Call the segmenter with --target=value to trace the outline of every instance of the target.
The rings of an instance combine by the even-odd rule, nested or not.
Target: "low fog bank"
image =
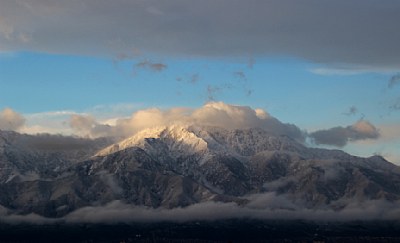
[[[13,214],[13,212],[3,207],[0,208],[0,223],[13,224],[27,223],[38,224],[44,224],[65,223],[69,224],[84,223],[96,224],[135,223],[146,223],[169,222],[181,223],[193,221],[207,221],[237,219],[280,220],[294,220],[327,221],[340,222],[382,220],[396,220],[400,219],[400,201],[391,202],[383,200],[371,200],[362,202],[342,201],[335,204],[342,205],[342,209],[338,210],[333,203],[317,209],[306,209],[300,202],[294,203],[289,200],[284,196],[278,196],[273,193],[267,193],[265,194],[256,194],[245,197],[250,201],[245,205],[239,205],[232,202],[226,203],[209,201],[192,205],[187,207],[170,209],[162,208],[151,208],[140,206],[129,205],[117,200],[101,206],[90,206],[81,208],[61,218],[46,218],[35,214],[21,215]]]

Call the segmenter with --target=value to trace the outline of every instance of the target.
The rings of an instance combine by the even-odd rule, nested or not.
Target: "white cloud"
[[[369,73],[374,73],[391,74],[399,70],[399,67],[395,66],[382,66],[362,65],[358,65],[350,64],[338,66],[334,64],[333,64],[328,67],[318,67],[309,69],[310,72],[319,75],[327,76],[334,75],[340,76],[345,75],[355,75]]]
[[[88,137],[92,138],[105,137],[112,135],[114,128],[109,125],[105,124],[101,124],[96,121],[95,118],[89,115],[85,115],[73,114],[70,118],[69,124],[71,128],[75,130],[76,135],[83,137]]]
[[[63,110],[59,111],[54,111],[42,112],[36,113],[24,114],[26,121],[25,125],[19,129],[19,132],[29,134],[34,134],[45,133],[56,134],[71,135],[73,131],[70,128],[66,123],[66,122],[72,114],[76,114],[76,112],[69,110]]]
[[[94,116],[99,119],[113,119],[117,117],[125,117],[129,116],[135,111],[136,111],[142,107],[143,107],[143,104],[137,103],[118,103],[114,104],[97,105],[91,108],[85,110],[85,113],[90,114]]]
[[[7,130],[16,131],[22,127],[25,123],[25,118],[20,114],[16,112],[9,108],[6,108],[0,112],[0,130]]]
[[[103,135],[105,136],[109,134],[101,130],[108,125],[115,125],[117,121],[131,115],[133,111],[137,110],[141,105],[139,104],[123,103],[118,104],[102,105],[98,105],[86,110],[83,112],[79,112],[71,110],[48,111],[46,112],[32,113],[24,114],[26,121],[24,125],[18,129],[19,132],[29,134],[48,133],[52,134],[73,135],[96,137]],[[82,130],[84,124],[78,124],[77,117],[87,118],[91,117],[93,124],[96,124],[89,133],[89,124],[86,124],[86,128]],[[71,116],[75,116],[74,129],[70,125]]]

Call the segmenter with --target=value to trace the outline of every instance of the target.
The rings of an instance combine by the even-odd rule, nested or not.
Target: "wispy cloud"
[[[84,113],[90,114],[96,117],[97,118],[104,119],[108,119],[118,117],[122,117],[129,116],[135,111],[143,107],[143,104],[139,103],[117,103],[113,104],[107,104],[97,105],[88,109],[84,110]],[[75,113],[71,113],[71,114],[75,114],[78,112],[73,112]]]
[[[357,107],[356,106],[353,106],[349,107],[347,111],[343,113],[344,115],[351,116],[355,115],[359,112]]]
[[[391,110],[395,111],[399,111],[400,109],[400,98],[399,98],[388,108]]]
[[[388,88],[394,88],[396,86],[400,84],[400,74],[395,74],[397,75],[392,76],[389,81],[388,84]]]
[[[309,71],[314,74],[326,76],[332,76],[330,75],[341,76],[356,75],[375,72],[378,73],[391,73],[398,68],[377,67],[366,65],[353,65],[355,64],[342,65],[338,66],[334,64],[333,64],[328,67],[319,67],[310,69]]]
[[[166,64],[162,63],[156,63],[146,60],[144,61],[142,61],[136,64],[135,65],[136,68],[148,69],[155,72],[160,72],[164,70],[168,67]]]
[[[233,73],[235,77],[242,79],[246,79],[246,76],[244,72],[242,71],[237,71]]]
[[[238,80],[239,84],[239,88],[243,90],[244,90],[246,96],[250,96],[251,95],[253,91],[249,86],[249,82],[246,75],[244,71],[235,71],[237,72],[233,72],[234,77]]]
[[[191,84],[197,84],[200,79],[200,75],[197,73],[187,76],[181,77],[181,76],[176,78],[176,81],[181,82],[185,82]]]
[[[217,85],[207,85],[206,92],[207,90],[207,97],[208,101],[215,101],[217,98],[217,94],[221,93],[226,90],[231,89],[233,88],[232,84],[226,83],[225,84]]]
[[[62,110],[58,111],[51,111],[34,113],[24,114],[25,119],[26,117],[26,122],[23,127],[19,128],[19,132],[30,134],[48,133],[52,134],[56,134],[71,135],[72,131],[66,123],[68,119],[72,114],[76,114],[77,112],[70,110]]]
[[[79,136],[84,137],[96,138],[101,137],[109,137],[114,135],[115,133],[112,126],[105,124],[101,124],[97,122],[95,118],[89,115],[83,115],[73,114],[75,115],[71,115],[70,119],[69,124],[76,132]]]

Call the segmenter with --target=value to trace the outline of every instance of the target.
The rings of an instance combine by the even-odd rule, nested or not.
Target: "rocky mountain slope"
[[[230,130],[214,127],[173,125],[145,130],[121,142],[107,146],[110,141],[102,140],[90,141],[70,138],[69,147],[64,144],[59,148],[54,148],[54,137],[47,137],[47,141],[53,139],[51,149],[46,145],[25,141],[33,138],[14,133],[2,132],[0,139],[0,204],[4,209],[17,214],[35,213],[47,217],[60,217],[85,206],[96,206],[119,200],[127,204],[146,206],[154,208],[172,208],[189,206],[198,203],[211,201],[222,202],[233,202],[239,205],[249,204],[253,195],[272,193],[283,196],[289,200],[291,205],[271,205],[271,207],[293,207],[293,205],[310,209],[329,208],[335,210],[340,210],[350,203],[371,200],[382,200],[393,202],[400,200],[400,168],[377,156],[366,158],[355,157],[338,150],[331,150],[308,148],[288,137],[272,135],[261,129],[252,128],[240,130]]]

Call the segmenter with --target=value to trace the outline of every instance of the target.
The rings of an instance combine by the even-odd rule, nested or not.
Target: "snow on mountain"
[[[340,210],[350,203],[377,200],[396,202],[400,201],[400,168],[377,156],[366,158],[355,157],[338,150],[309,148],[286,136],[275,136],[260,128],[236,129],[226,129],[218,127],[189,125],[171,125],[144,130],[120,142],[99,149],[108,142],[101,141],[65,140],[59,137],[43,137],[39,139],[15,133],[0,133],[0,205],[21,214],[35,213],[50,217],[58,217],[85,206],[102,205],[117,200],[133,205],[139,205],[156,208],[161,207],[166,208],[183,207],[207,201],[232,202],[245,206],[254,195],[269,193],[283,197],[299,208],[315,209],[328,208],[335,210]],[[70,146],[62,148],[54,144],[61,139]]]
[[[303,146],[287,137],[280,137],[272,136],[263,130],[254,128],[241,130],[227,130],[216,127],[188,125],[172,125],[143,130],[135,135],[116,144],[110,146],[98,152],[95,156],[103,156],[123,150],[132,147],[138,147],[148,149],[153,146],[154,141],[160,141],[167,146],[168,152],[176,152],[180,155],[187,153],[194,153],[204,151],[209,151],[231,153],[241,156],[249,156],[261,151],[269,150],[273,151],[278,150],[297,152],[305,149]]]
[[[285,136],[274,136],[263,130],[255,128],[230,130],[216,127],[186,126],[173,126],[146,130],[117,144],[100,151],[96,156],[110,156],[115,153],[123,153],[128,156],[130,152],[129,148],[141,148],[166,171],[172,171],[181,175],[190,177],[218,195],[242,196],[251,192],[257,192],[274,191],[278,193],[290,194],[294,199],[308,201],[311,206],[326,204],[344,197],[351,198],[355,189],[348,188],[355,187],[364,188],[364,192],[356,192],[358,199],[363,200],[370,197],[381,198],[400,198],[400,171],[398,167],[377,156],[369,158],[362,158],[350,155],[338,150],[332,150],[308,148]],[[387,187],[380,178],[385,176],[394,182],[393,188]]]
[[[35,136],[22,134],[10,131],[0,131],[0,183],[5,182],[9,182],[14,179],[22,181],[32,180],[32,178],[52,178],[59,175],[73,164],[91,157],[95,151],[110,143],[109,139],[101,139],[93,140],[44,134]]]
[[[167,146],[169,150],[173,151],[186,152],[196,152],[204,150],[207,148],[207,142],[202,139],[189,130],[187,126],[179,125],[174,125],[170,126],[164,126],[147,129],[143,130],[139,132],[133,136],[122,141],[116,144],[110,146],[98,152],[95,156],[103,156],[119,151],[132,147],[139,147],[144,148],[149,145],[152,141],[156,139],[164,141]]]

